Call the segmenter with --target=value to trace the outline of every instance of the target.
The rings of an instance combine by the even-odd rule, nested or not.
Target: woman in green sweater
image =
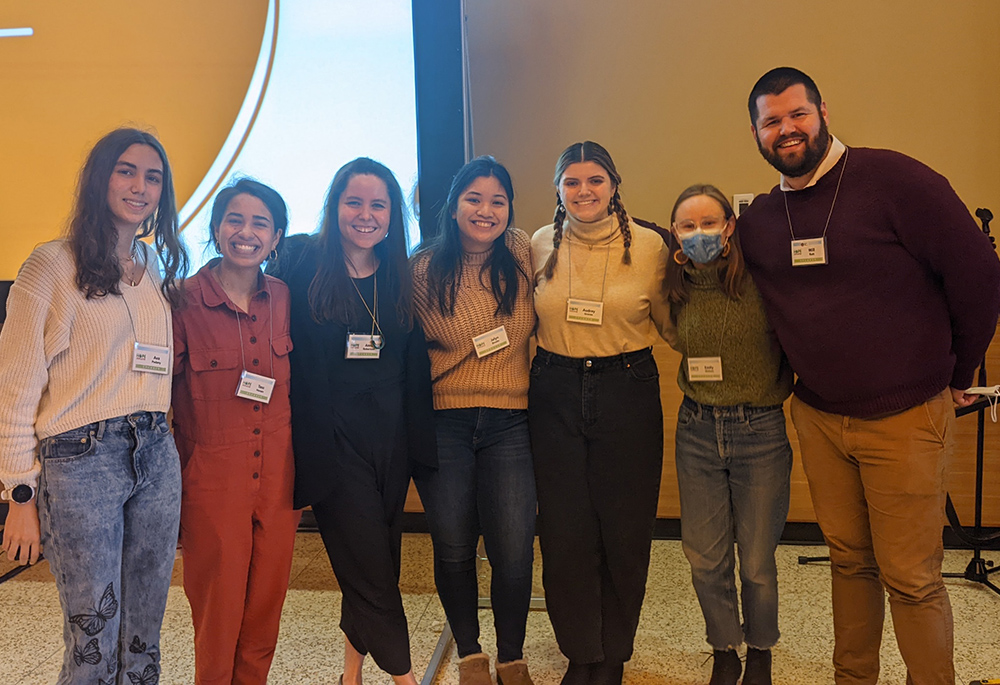
[[[733,210],[724,195],[712,185],[693,185],[682,192],[674,205],[668,242],[672,257],[668,263],[665,284],[677,333],[674,347],[683,354],[677,381],[685,396],[678,413],[675,454],[680,495],[683,548],[692,568],[693,583],[706,621],[707,639],[715,651],[711,685],[736,685],[743,668],[736,650],[745,641],[748,647],[743,685],[771,684],[771,647],[778,641],[776,548],[787,516],[792,455],[786,432],[782,403],[791,393],[792,373],[765,316],[760,297],[744,265]],[[741,625],[734,570],[734,541],[739,555],[743,620]]]

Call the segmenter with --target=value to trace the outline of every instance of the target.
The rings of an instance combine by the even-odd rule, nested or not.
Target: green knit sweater
[[[754,406],[780,405],[791,393],[793,379],[792,372],[767,321],[760,296],[752,281],[748,278],[742,296],[737,300],[731,300],[722,289],[716,268],[698,269],[689,264],[685,268],[685,276],[689,284],[689,301],[677,313],[677,350],[684,355],[678,373],[678,384],[685,395],[701,404],[716,406],[731,406],[743,404]],[[723,381],[688,381],[687,360],[689,355],[695,357],[722,357]]]

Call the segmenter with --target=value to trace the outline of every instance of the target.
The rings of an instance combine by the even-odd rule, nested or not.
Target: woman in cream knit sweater
[[[0,340],[0,475],[11,503],[3,543],[10,558],[34,562],[41,542],[55,578],[64,615],[65,653],[59,683],[121,682],[125,680],[155,682],[159,675],[159,633],[176,550],[181,494],[179,458],[164,415],[170,404],[172,352],[170,303],[180,300],[175,279],[182,277],[188,261],[177,237],[177,218],[170,168],[163,148],[152,135],[133,129],[116,129],[97,142],[84,167],[68,238],[39,245],[22,266],[8,299],[8,315]],[[155,252],[138,238],[154,236]]]
[[[437,589],[457,643],[461,685],[491,685],[489,661],[479,645],[478,592],[475,561],[478,538],[482,533],[492,569],[492,603],[497,636],[497,681],[505,685],[531,685],[522,650],[530,598],[536,499],[527,421],[528,341],[534,327],[529,238],[513,226],[513,189],[508,171],[491,157],[478,157],[461,168],[454,178],[441,218],[439,233],[412,260],[415,311],[425,330],[431,364],[439,469],[418,469],[414,474],[433,538]]]

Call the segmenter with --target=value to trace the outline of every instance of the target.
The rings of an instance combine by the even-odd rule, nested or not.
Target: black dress
[[[314,236],[296,236],[288,239],[278,263],[270,270],[289,285],[291,296],[291,387],[292,431],[296,466],[295,507],[311,506],[343,594],[341,628],[357,652],[370,653],[380,668],[392,675],[403,675],[410,670],[408,630],[398,587],[402,514],[413,461],[433,468],[436,458],[429,362],[423,332],[414,321],[411,329],[396,316],[396,297],[388,285],[389,278],[378,279],[378,316],[384,343],[378,359],[346,359],[347,333],[369,334],[372,319],[357,293],[351,293],[355,305],[349,325],[339,321],[316,323],[308,301],[308,290],[316,271],[318,253]],[[369,307],[374,305],[374,286],[382,267],[374,276],[353,280]]]

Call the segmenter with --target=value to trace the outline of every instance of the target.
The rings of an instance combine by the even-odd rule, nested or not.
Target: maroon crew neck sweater
[[[772,325],[798,378],[793,392],[804,402],[822,411],[856,417],[871,417],[903,410],[920,404],[947,387],[968,388],[996,330],[1000,298],[1000,263],[991,245],[946,179],[920,162],[894,151],[852,147],[812,188],[784,193],[776,186],[769,194],[758,197],[739,219],[741,242],[749,269],[762,296]],[[822,236],[833,205],[833,211],[826,236],[827,265],[791,267],[789,215],[796,240]],[[844,171],[835,206],[834,196]]]

